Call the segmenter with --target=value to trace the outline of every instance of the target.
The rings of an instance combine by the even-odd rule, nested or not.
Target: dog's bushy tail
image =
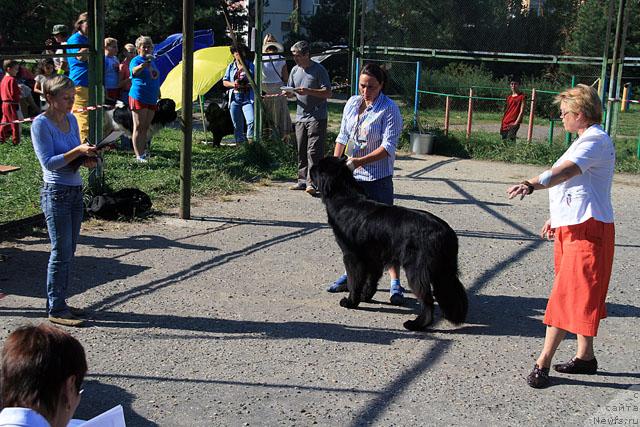
[[[448,235],[446,239],[442,239],[438,258],[437,262],[433,263],[430,273],[430,280],[433,287],[433,294],[441,309],[445,318],[455,324],[463,323],[466,319],[468,308],[468,300],[465,288],[458,278],[458,265],[457,261],[458,251],[458,241],[455,233],[452,229],[448,229],[446,234]]]
[[[466,319],[468,308],[468,301],[466,291],[456,274],[449,273],[445,274],[437,274],[433,276],[431,281],[433,286],[434,296],[445,318],[455,324],[463,323]]]

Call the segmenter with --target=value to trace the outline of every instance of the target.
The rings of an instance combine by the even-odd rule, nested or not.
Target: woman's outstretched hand
[[[526,185],[521,183],[516,185],[512,186],[507,189],[508,199],[512,199],[517,196],[520,195],[520,200],[522,200],[525,196],[530,194],[529,187]]]

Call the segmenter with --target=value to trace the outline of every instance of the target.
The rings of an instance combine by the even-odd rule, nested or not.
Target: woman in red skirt
[[[518,195],[522,198],[538,189],[549,189],[550,219],[546,221],[542,229],[542,237],[555,240],[554,249],[555,273],[554,282],[543,321],[547,326],[544,347],[526,381],[533,388],[544,388],[550,384],[549,371],[554,353],[568,331],[577,335],[577,347],[576,356],[566,363],[552,365],[557,372],[573,374],[596,374],[597,362],[594,354],[593,341],[597,333],[600,320],[606,317],[605,301],[612,269],[614,250],[614,221],[611,193],[615,161],[615,149],[609,137],[600,126],[602,115],[601,102],[594,88],[584,85],[579,85],[557,95],[556,101],[560,106],[561,117],[566,131],[580,135],[552,167],[538,176],[508,188],[507,192],[510,199]]]

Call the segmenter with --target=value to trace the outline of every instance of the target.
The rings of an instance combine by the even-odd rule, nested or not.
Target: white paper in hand
[[[119,405],[87,421],[84,421],[72,419],[66,427],[126,427],[124,416],[123,407]]]
[[[99,149],[104,148],[105,146],[113,144],[119,137],[123,135],[124,131],[113,131],[95,146]]]

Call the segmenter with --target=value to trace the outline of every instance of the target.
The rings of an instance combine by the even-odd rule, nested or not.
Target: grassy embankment
[[[192,189],[192,195],[222,196],[247,191],[250,183],[278,180],[293,180],[296,174],[296,159],[295,148],[286,144],[268,142],[262,145],[213,147],[198,143],[204,139],[203,131],[194,131]],[[112,190],[136,186],[150,195],[157,210],[178,205],[179,201],[179,148],[181,133],[179,129],[165,129],[154,138],[152,148],[153,159],[147,164],[136,164],[131,152],[113,151],[106,153],[106,186]],[[436,141],[435,154],[466,158],[546,165],[553,163],[565,149],[563,132],[558,128],[553,146],[544,141],[539,141],[529,144],[519,139],[515,144],[502,142],[497,132],[475,132],[469,142],[465,140],[464,130],[452,130],[447,138],[440,136]],[[0,224],[31,216],[40,212],[38,191],[41,184],[41,172],[29,138],[28,128],[25,124],[23,143],[16,148],[8,144],[0,145],[0,164],[20,166],[22,170],[0,177]],[[616,139],[619,172],[640,173],[640,161],[635,158],[636,152],[637,136],[640,131],[640,111],[636,110],[621,115],[620,134]],[[331,153],[341,117],[342,105],[331,104],[329,118],[330,131],[327,140],[327,152]],[[498,123],[500,118],[496,113],[478,113],[475,117],[475,123]],[[467,116],[462,112],[453,112],[451,124],[463,124]],[[428,123],[441,122],[439,114],[426,112],[423,117]],[[409,151],[408,133],[407,129],[403,134],[399,149]],[[411,123],[410,112],[405,112],[405,123]],[[83,167],[83,174],[86,179],[87,172]]]

